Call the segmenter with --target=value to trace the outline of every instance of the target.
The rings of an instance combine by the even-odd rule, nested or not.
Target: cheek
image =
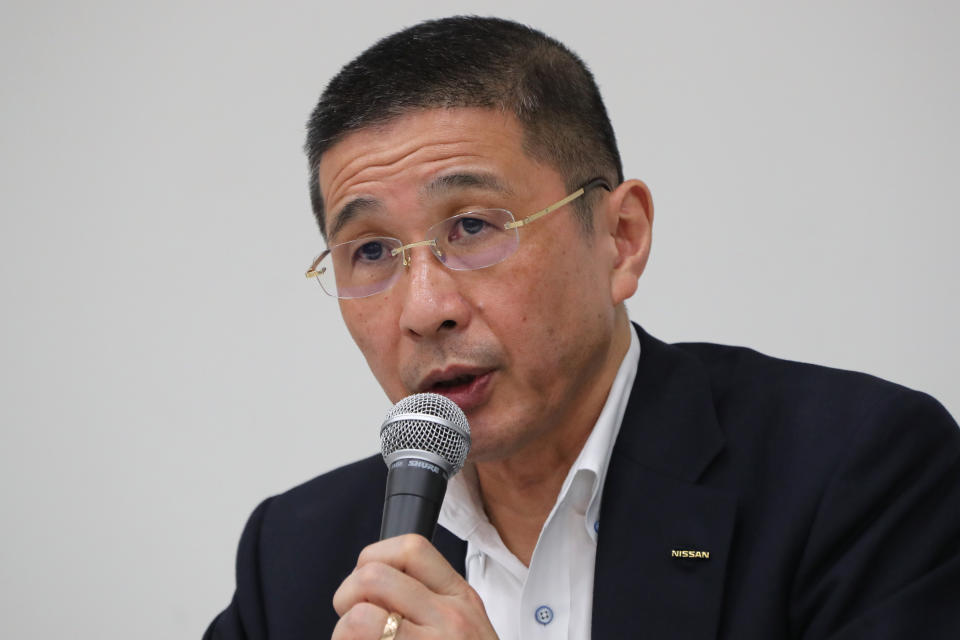
[[[340,306],[341,316],[351,336],[356,344],[363,350],[363,346],[364,336],[368,333],[365,328],[367,321],[362,310],[355,306],[355,303],[348,302],[340,300]]]
[[[354,341],[364,356],[369,366],[379,381],[383,384],[382,374],[389,368],[389,364],[393,350],[391,346],[397,343],[394,335],[389,331],[389,325],[385,319],[386,314],[380,312],[362,302],[341,302],[341,314],[345,324]]]
[[[549,255],[530,254],[531,259],[516,267],[511,273],[509,286],[497,289],[498,301],[490,304],[490,308],[497,308],[503,339],[510,341],[522,361],[528,361],[527,356],[533,356],[537,362],[544,364],[558,363],[562,355],[554,347],[577,324],[576,313],[582,311],[581,301],[577,299],[564,261],[551,260]]]
[[[569,247],[559,243],[550,250],[540,251],[531,256],[533,260],[525,266],[526,271],[518,281],[525,283],[529,293],[528,309],[538,311],[545,319],[550,329],[571,329],[565,323],[576,322],[581,315],[598,309],[605,294],[605,285],[596,268],[596,258],[586,245],[580,244]],[[576,237],[569,242],[584,243],[582,238]]]
[[[517,346],[524,352],[539,352],[539,362],[561,369],[579,365],[586,356],[583,352],[596,347],[595,342],[608,333],[614,320],[613,307],[610,303],[609,283],[595,265],[597,259],[588,246],[578,246],[565,251],[532,255],[536,260],[524,266],[524,273],[518,275],[517,282],[526,283],[521,289],[522,305],[519,309],[520,334],[524,336]]]

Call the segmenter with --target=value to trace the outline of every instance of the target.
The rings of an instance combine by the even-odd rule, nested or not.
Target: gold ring
[[[402,617],[399,613],[391,612],[388,616],[382,633],[379,640],[393,640],[397,633]]]

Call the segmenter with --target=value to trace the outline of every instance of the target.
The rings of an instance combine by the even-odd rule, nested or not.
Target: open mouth
[[[464,374],[450,379],[437,382],[432,386],[431,390],[449,390],[468,385],[472,383],[479,376],[471,374]]]
[[[490,382],[494,372],[492,371],[475,370],[475,374],[464,372],[439,379],[432,383],[428,383],[425,390],[442,395],[453,401],[466,412],[481,405],[487,400],[491,389]]]

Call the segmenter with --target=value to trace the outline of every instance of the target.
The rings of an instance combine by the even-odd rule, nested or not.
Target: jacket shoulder
[[[672,345],[698,360],[709,376],[712,392],[718,408],[735,406],[739,403],[749,403],[755,411],[782,413],[786,407],[795,412],[808,408],[821,417],[847,421],[855,421],[877,408],[890,402],[937,402],[925,394],[869,374],[773,357],[744,347],[692,342]]]
[[[278,554],[275,560],[281,564],[302,562],[306,557],[312,557],[317,565],[327,564],[333,558],[330,549],[341,549],[349,559],[350,567],[361,549],[378,538],[386,469],[381,457],[377,455],[338,468],[318,476],[268,500],[263,509],[261,533],[263,551]]]
[[[383,491],[387,468],[378,454],[364,459],[339,467],[300,484],[272,498],[267,515],[268,519],[277,520],[293,519],[302,524],[317,517],[327,518],[333,513],[339,513],[345,516],[358,515],[356,508],[370,494],[376,494],[379,499]]]
[[[382,458],[378,455],[330,471],[265,501],[261,508],[257,559],[263,608],[267,611],[271,637],[298,637],[307,629],[317,630],[318,637],[331,633],[338,617],[332,607],[332,597],[339,585],[352,570],[361,549],[378,540],[386,470]]]

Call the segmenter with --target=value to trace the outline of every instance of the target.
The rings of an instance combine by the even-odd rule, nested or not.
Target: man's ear
[[[651,247],[652,226],[654,214],[652,198],[648,187],[641,180],[628,180],[617,186],[610,195],[607,210],[607,231],[614,241],[615,253],[611,269],[611,295],[614,305],[620,304],[636,292],[638,280],[645,268]]]

